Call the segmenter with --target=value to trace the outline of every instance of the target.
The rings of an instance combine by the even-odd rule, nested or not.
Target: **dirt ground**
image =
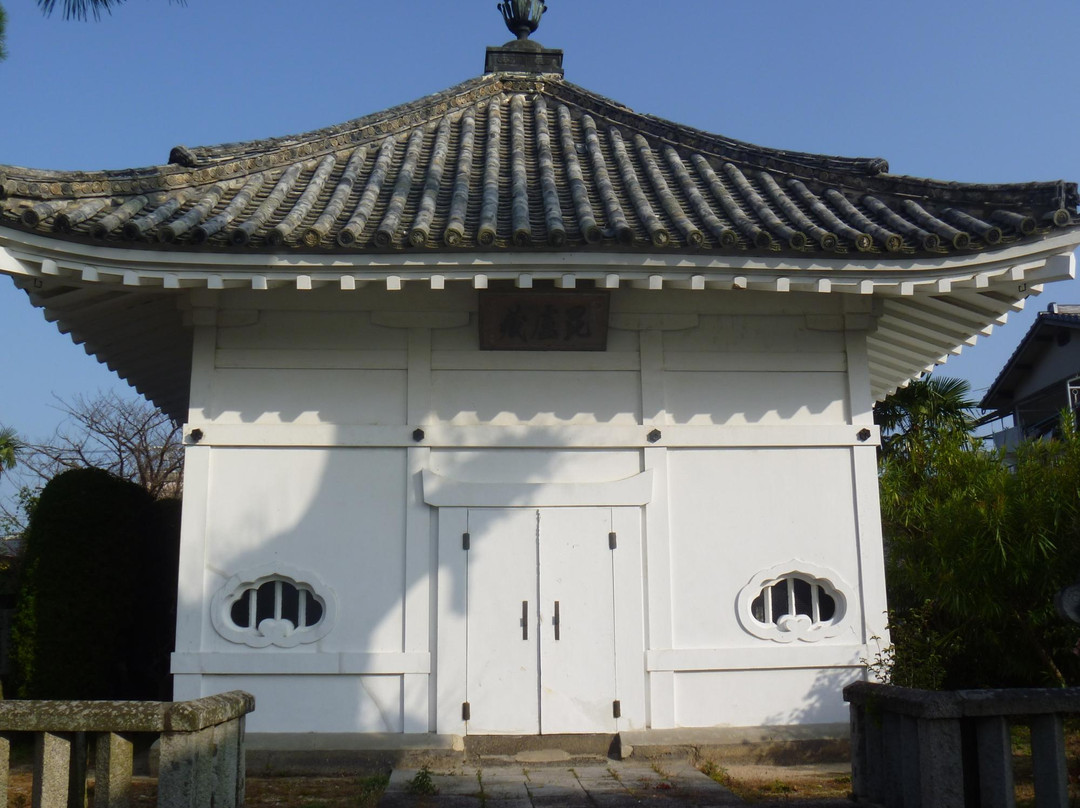
[[[704,761],[701,769],[749,803],[848,798],[852,787],[849,767],[843,764],[818,764],[787,766]],[[375,808],[390,778],[387,774],[370,776],[274,777],[247,777],[246,806],[250,808]],[[1017,786],[1017,803],[1020,808],[1035,805],[1031,780],[1030,741],[1025,728],[1014,730],[1014,770]],[[1071,807],[1080,805],[1080,726],[1073,722],[1066,735]],[[29,765],[16,765],[9,776],[8,805],[14,808],[30,808],[32,781]],[[134,777],[132,785],[132,808],[151,808],[156,805],[156,780],[148,777]],[[89,788],[92,795],[93,783],[91,778]]]
[[[245,803],[247,808],[375,808],[390,778],[386,775],[365,777],[292,777],[248,778]],[[29,808],[31,801],[32,778],[30,771],[13,771],[9,779],[8,805],[14,808]],[[157,797],[157,783],[154,777],[133,777],[131,808],[154,808]],[[93,784],[92,778],[88,787],[89,799],[87,804],[92,804]]]

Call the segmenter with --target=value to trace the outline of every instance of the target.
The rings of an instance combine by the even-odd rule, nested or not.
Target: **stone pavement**
[[[443,808],[538,808],[549,806],[563,808],[617,808],[639,805],[697,807],[742,805],[742,800],[683,760],[664,760],[655,764],[639,760],[593,762],[535,763],[522,762],[520,754],[516,761],[509,759],[493,763],[465,764],[452,770],[437,768],[430,771],[430,787],[425,788],[424,775],[415,770],[400,769],[393,771],[388,788],[379,804],[380,808],[403,808],[415,806]]]

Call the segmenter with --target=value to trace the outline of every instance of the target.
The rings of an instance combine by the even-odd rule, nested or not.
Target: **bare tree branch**
[[[48,441],[27,446],[20,465],[44,482],[66,470],[90,467],[103,469],[143,487],[155,498],[179,496],[182,490],[183,447],[180,427],[143,399],[124,398],[113,392],[92,397],[76,396],[69,401],[58,399],[59,409],[68,416]]]

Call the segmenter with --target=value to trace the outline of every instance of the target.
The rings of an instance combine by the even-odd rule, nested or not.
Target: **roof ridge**
[[[445,105],[464,108],[495,92],[484,94],[477,91],[493,84],[491,76],[481,76],[460,83],[444,90],[395,106],[336,124],[300,133],[200,147],[174,146],[170,153],[169,163],[191,168],[199,168],[244,157],[251,154],[268,152],[348,135],[366,129],[376,127],[381,123],[401,120],[405,116],[436,106]],[[339,150],[348,146],[350,141],[344,139],[327,145],[327,150]],[[321,156],[322,151],[299,156]],[[406,124],[395,129],[399,131],[410,126]],[[373,136],[384,136],[392,132],[387,131]],[[457,101],[463,96],[470,96],[466,101]],[[361,138],[354,138],[351,142],[358,143]]]

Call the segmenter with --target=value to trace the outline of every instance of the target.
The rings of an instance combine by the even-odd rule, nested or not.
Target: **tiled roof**
[[[1076,226],[1077,185],[1061,182],[1004,185],[958,184],[890,175],[884,160],[839,158],[761,148],[639,114],[551,75],[491,74],[395,109],[303,135],[202,148],[174,147],[168,165],[127,171],[55,172],[0,166],[0,224],[65,240],[172,251],[354,253],[447,250],[635,250],[836,257],[879,254],[884,257],[963,255],[1040,237],[1053,229]]]

